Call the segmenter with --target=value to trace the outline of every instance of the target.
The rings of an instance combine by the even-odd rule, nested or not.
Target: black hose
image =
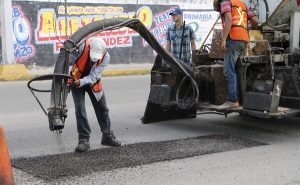
[[[117,19],[106,19],[90,23],[84,27],[81,28],[72,35],[64,44],[64,48],[67,50],[72,51],[78,47],[87,37],[103,31],[108,30],[115,29],[123,27],[128,27],[138,32],[148,43],[164,60],[174,65],[182,70],[186,75],[190,75],[193,70],[191,67],[183,65],[180,61],[171,55],[158,43],[156,39],[143,24],[137,19],[115,18]]]
[[[268,0],[264,0],[264,1],[266,8],[266,22],[262,25],[267,25],[272,28],[276,30],[278,29],[279,30],[285,29],[285,28],[290,26],[290,25],[286,23],[277,25],[273,25],[270,21],[269,19],[268,21],[269,15],[269,7],[267,1]],[[278,5],[274,12],[276,12],[278,9],[283,7],[285,5],[283,4],[284,2],[283,0],[280,5]],[[271,16],[272,19],[273,15],[273,13]]]
[[[269,6],[267,0],[263,0],[265,4],[266,10],[266,21],[268,19],[269,15]]]
[[[116,18],[112,19],[106,19],[90,23],[76,31],[71,37],[64,42],[64,47],[61,49],[56,62],[54,72],[56,74],[67,74],[69,65],[68,64],[68,54],[76,50],[82,42],[83,42],[88,38],[99,32],[116,29],[123,27],[127,27],[132,29],[138,32],[148,43],[161,57],[165,61],[170,64],[174,65],[180,69],[192,82],[193,88],[196,92],[195,98],[193,103],[184,107],[189,107],[194,105],[198,101],[199,93],[198,87],[196,82],[192,76],[197,69],[192,68],[192,67],[181,62],[173,56],[168,53],[157,41],[156,39],[151,33],[144,25],[144,24],[137,19]],[[65,89],[66,85],[66,81],[59,79],[55,79],[52,84],[50,106],[48,114],[50,130],[59,130],[63,128],[62,120],[62,115],[66,116],[65,109],[63,105],[62,101],[65,101],[64,96]]]
[[[63,49],[62,48],[58,56],[57,61],[55,65],[54,72],[54,74],[68,74],[66,73],[65,72],[65,68],[67,68],[66,63],[66,58],[67,52]],[[60,85],[61,79],[57,79],[59,80],[55,80],[52,85],[56,87],[55,89],[56,90],[51,92],[51,96],[50,107],[57,105],[61,102],[60,98],[55,98],[53,97],[60,97],[61,87]],[[54,98],[55,100],[55,102],[54,103]]]
[[[64,124],[62,118],[64,108],[61,106],[63,101],[62,96],[64,91],[63,87],[67,84],[64,84],[65,80],[53,78],[55,79],[52,82],[51,94],[50,105],[48,111],[49,129],[52,131],[56,130],[60,130],[64,128]],[[58,56],[55,66],[54,70],[54,74],[67,74],[66,71],[68,68],[66,60],[67,54],[66,50],[62,47]]]

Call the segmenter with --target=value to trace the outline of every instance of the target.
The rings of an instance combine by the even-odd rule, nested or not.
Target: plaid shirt
[[[168,28],[166,36],[167,37],[167,41],[171,41],[171,51],[172,55],[178,59],[179,59],[180,49],[182,37],[182,33],[183,29],[181,28],[177,28],[175,24],[173,25],[172,25]],[[183,61],[185,63],[191,63],[191,40],[194,40],[195,38],[194,32],[190,26],[186,25],[185,26],[184,37],[182,46],[181,61]]]

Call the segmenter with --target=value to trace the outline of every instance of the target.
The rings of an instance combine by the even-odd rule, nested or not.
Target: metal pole
[[[291,16],[291,20],[290,37],[290,52],[298,52],[300,51],[299,46],[299,42],[300,38],[299,34],[300,30],[300,12],[298,11],[294,12],[293,12]]]
[[[12,11],[12,0],[0,0],[0,6],[1,28],[1,34],[2,54],[2,60],[0,63],[3,64],[15,64],[14,57],[14,53],[13,42],[14,44],[13,35],[13,30]]]

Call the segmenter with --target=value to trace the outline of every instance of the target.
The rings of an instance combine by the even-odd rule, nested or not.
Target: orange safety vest
[[[79,80],[80,79],[84,76],[81,75],[85,75],[89,73],[93,65],[91,62],[89,55],[90,49],[90,40],[86,40],[84,49],[80,57],[76,60],[71,69],[70,74],[75,80]],[[93,93],[94,92],[100,92],[102,89],[102,83],[101,79],[98,79],[92,86]],[[106,52],[105,50],[101,58],[96,65],[96,67],[100,65],[103,62]],[[67,83],[72,83],[72,80],[71,80]]]
[[[247,7],[244,1],[238,0],[231,0],[232,6],[232,12],[231,10],[232,16],[232,24],[229,35],[230,39],[235,40],[242,40],[248,42],[250,41],[248,30],[247,31],[248,26],[248,22]],[[225,24],[223,20],[223,27],[224,25]]]

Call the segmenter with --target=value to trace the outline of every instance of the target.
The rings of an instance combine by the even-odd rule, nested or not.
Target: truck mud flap
[[[149,123],[161,121],[177,119],[192,118],[196,118],[196,107],[189,109],[186,110],[178,108],[176,105],[173,105],[165,106],[148,101],[147,104],[145,111],[144,116],[142,119],[142,123],[146,124]]]

